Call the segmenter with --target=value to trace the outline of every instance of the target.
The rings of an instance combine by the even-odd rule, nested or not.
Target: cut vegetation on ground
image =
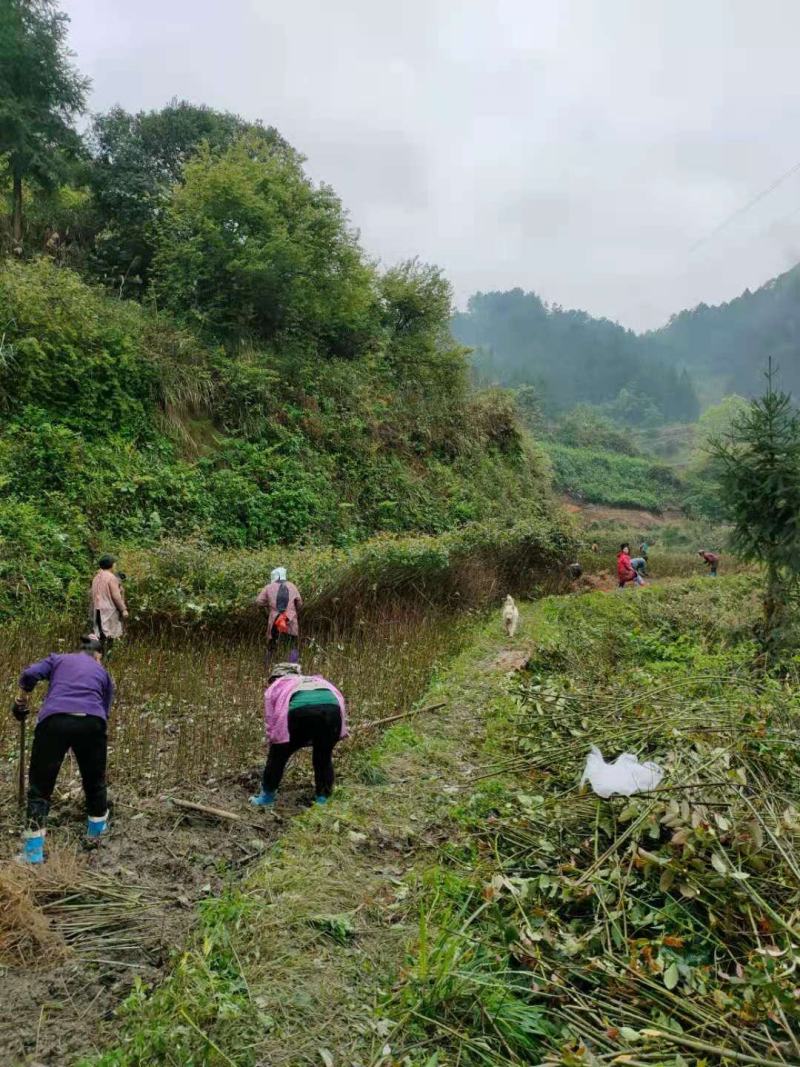
[[[154,995],[138,988],[127,1004],[119,1047],[96,1062],[104,1067],[158,1063],[433,1065],[658,1063],[665,1065],[800,1064],[800,1004],[795,973],[800,916],[800,830],[795,685],[752,677],[752,624],[758,611],[751,578],[742,576],[711,582],[698,579],[632,593],[549,599],[523,611],[523,630],[514,645],[528,669],[509,676],[505,644],[495,619],[428,693],[424,703],[446,701],[446,707],[395,726],[369,751],[333,807],[295,821],[268,862],[254,870],[238,890],[204,909],[195,941]],[[625,749],[660,762],[667,774],[656,794],[603,800],[576,788],[583,762],[593,742],[611,759]]]

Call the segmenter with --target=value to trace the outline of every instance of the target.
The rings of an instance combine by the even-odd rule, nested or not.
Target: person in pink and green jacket
[[[311,747],[315,784],[315,803],[324,805],[331,795],[334,783],[333,750],[338,742],[348,735],[345,699],[337,688],[320,675],[304,676],[298,663],[281,663],[272,667],[265,695],[265,723],[269,749],[262,777],[261,793],[250,798],[252,804],[260,808],[273,805],[288,760],[300,748]]]

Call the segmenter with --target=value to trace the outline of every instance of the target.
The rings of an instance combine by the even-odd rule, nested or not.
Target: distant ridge
[[[473,362],[478,378],[510,386],[533,385],[545,407],[560,411],[581,402],[606,406],[611,414],[627,422],[692,421],[698,414],[698,391],[708,400],[733,392],[751,396],[760,390],[768,357],[780,368],[780,384],[800,396],[800,268],[799,264],[753,291],[748,290],[730,301],[712,307],[704,303],[674,315],[664,327],[640,335],[610,320],[544,303],[536,293],[515,289],[503,292],[477,293],[468,301],[467,311],[454,315],[453,332],[458,340],[474,349]]]

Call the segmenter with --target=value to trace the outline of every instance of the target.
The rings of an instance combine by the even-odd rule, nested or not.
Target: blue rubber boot
[[[33,831],[26,831],[23,836],[23,847],[22,858],[23,862],[30,864],[42,864],[44,861],[44,846],[45,830],[35,830]]]
[[[317,795],[314,799],[314,803],[318,805],[323,805],[327,804],[329,797],[322,795]]]
[[[254,806],[264,808],[274,806],[276,796],[275,792],[267,792],[262,790],[258,795],[249,797],[250,803]]]
[[[100,837],[107,831],[108,821],[108,812],[103,817],[96,817],[88,816],[86,831],[88,842],[97,842]]]

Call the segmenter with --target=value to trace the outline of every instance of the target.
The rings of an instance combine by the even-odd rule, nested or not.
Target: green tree
[[[632,456],[637,454],[638,450],[629,432],[625,429],[621,429],[600,413],[597,408],[587,404],[579,404],[560,420],[555,428],[554,437],[562,443],[574,447],[586,448]]]
[[[205,146],[184,167],[182,184],[175,187],[159,227],[154,265],[155,287],[160,304],[212,336],[231,341],[249,338],[307,354],[350,356],[361,350],[378,329],[373,267],[367,262],[337,197],[328,186],[315,187],[304,173],[299,158],[246,134],[218,155]]]
[[[749,401],[738,395],[732,394],[725,397],[718,403],[707,408],[699,418],[697,426],[696,446],[707,456],[706,451],[708,443],[726,435],[730,430],[736,419],[749,410]]]
[[[236,115],[217,111],[205,106],[174,100],[162,109],[132,114],[118,107],[94,118],[89,140],[92,156],[90,183],[99,217],[99,227],[92,258],[92,268],[107,285],[111,285],[123,295],[139,295],[147,285],[155,242],[155,223],[167,205],[173,187],[181,181],[184,167],[203,143],[216,152],[229,147],[237,137],[246,132],[270,149],[296,158],[293,150],[273,128],[247,122]]]
[[[718,465],[721,496],[733,525],[730,544],[741,558],[762,563],[767,571],[764,597],[764,641],[767,652],[774,652],[780,645],[786,620],[786,610],[800,574],[800,417],[788,393],[774,389],[771,363],[765,393],[734,418],[729,433],[710,444],[710,451]]]
[[[65,159],[76,156],[81,151],[81,141],[72,124],[75,117],[83,111],[89,82],[72,67],[66,44],[68,17],[58,10],[53,0],[4,0],[0,6],[0,150],[12,187],[12,235],[15,246],[21,246],[23,235],[23,180],[32,178],[46,188],[52,188],[60,175]]]
[[[378,282],[381,325],[383,329],[382,358],[397,388],[402,410],[393,417],[405,420],[417,451],[433,448],[450,453],[458,450],[463,427],[464,409],[468,394],[468,380],[464,349],[454,341],[450,331],[452,308],[452,288],[438,267],[414,259],[401,263],[382,274]]]

